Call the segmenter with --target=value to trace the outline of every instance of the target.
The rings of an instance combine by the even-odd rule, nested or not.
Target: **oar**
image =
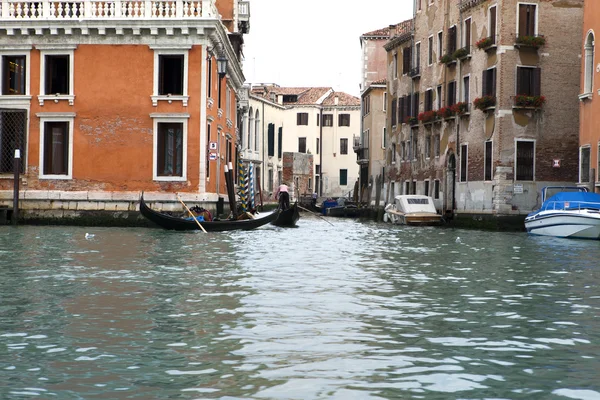
[[[182,200],[177,193],[176,195],[178,199],[188,212],[200,228],[204,233],[208,233],[207,232],[196,218],[189,208],[187,206]]]
[[[297,207],[314,215],[322,219],[331,225],[334,226],[331,222],[327,220],[318,214],[313,212],[312,211],[305,208],[301,206],[297,205]]]

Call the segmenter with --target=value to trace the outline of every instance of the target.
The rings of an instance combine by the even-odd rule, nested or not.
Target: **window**
[[[298,152],[301,153],[306,153],[306,138],[304,137],[300,137],[302,138],[298,138]]]
[[[209,178],[210,176],[210,148],[209,148],[211,140],[211,126],[210,122],[207,126],[207,148],[208,148],[206,152],[206,177]]]
[[[413,117],[417,117],[419,112],[419,94],[420,93],[416,92],[412,94],[411,112],[411,116]]]
[[[319,154],[320,150],[320,139],[318,138],[316,138],[316,154]]]
[[[157,106],[159,101],[171,101],[175,100],[182,101],[182,106],[187,106],[188,98],[188,90],[187,86],[188,80],[188,53],[190,46],[184,45],[180,47],[170,49],[154,48],[154,75],[153,94],[152,98],[153,106]],[[219,86],[219,109],[221,100],[220,84]]]
[[[184,55],[180,54],[175,54],[173,55],[159,55],[159,88],[158,95],[183,95],[184,77]]]
[[[393,111],[391,115],[391,125],[393,126],[397,125],[397,114],[396,110],[397,106],[397,99],[393,98],[391,106]],[[401,100],[403,100],[402,98]],[[401,120],[400,122],[402,122]]]
[[[383,127],[382,138],[382,147],[384,150],[387,146],[387,138],[386,127]]]
[[[579,163],[580,164],[579,181],[581,183],[585,183],[590,181],[590,146],[585,146],[580,148]]]
[[[463,99],[462,101],[468,104],[469,104],[470,100],[470,77],[468,76],[464,76],[463,79]]]
[[[273,191],[273,177],[274,179],[273,169],[269,168],[268,171],[268,191],[271,192]]]
[[[347,185],[347,169],[340,169],[340,181],[339,181],[341,186],[343,186]]]
[[[448,107],[453,105],[456,104],[456,81],[452,81],[448,83],[447,88],[447,94],[446,92],[447,97],[446,106]]]
[[[440,197],[440,181],[436,179],[435,181],[434,179],[434,189],[433,198],[435,199],[439,199]]]
[[[391,155],[391,162],[394,163],[395,163],[397,159],[396,144],[394,143],[392,144]],[[402,148],[404,148],[404,143],[402,143]]]
[[[226,119],[231,120],[231,90],[228,86],[226,89],[226,108],[225,115]]]
[[[496,68],[493,68],[482,71],[482,96],[489,96],[496,97]]]
[[[393,77],[396,79],[398,76],[398,57],[397,53],[394,53],[393,58]]]
[[[453,26],[448,29],[448,36],[447,40],[448,40],[447,46],[448,54],[452,55],[456,50],[457,42],[457,32],[456,25]]]
[[[485,142],[484,155],[485,159],[484,168],[484,180],[487,181],[491,181],[492,179],[492,141],[487,141]]]
[[[438,134],[437,133],[434,137],[434,154],[436,158],[439,158],[440,154],[440,135]]]
[[[428,39],[428,65],[432,65],[433,63],[433,40],[433,36],[430,36]]]
[[[416,181],[412,181],[411,192],[412,195],[416,194],[416,186],[417,182]]]
[[[437,53],[438,60],[443,54],[443,31],[439,31],[441,32],[438,32],[438,55]]]
[[[182,122],[175,122],[155,120],[155,157],[154,180],[181,180],[185,179],[185,173],[184,168],[186,155],[185,151],[186,145],[186,133],[184,130],[187,125]]]
[[[338,117],[338,126],[344,126],[349,127],[350,125],[350,114],[343,113],[345,114],[339,114]]]
[[[594,34],[590,31],[587,36],[585,45],[584,76],[584,87],[583,94],[591,94],[593,91],[594,60],[595,50]]]
[[[413,62],[413,66],[416,67],[417,71],[420,69],[420,63],[421,43],[419,42],[415,44],[415,58]]]
[[[425,112],[430,111],[433,109],[433,90],[431,89],[429,89],[425,91],[424,102],[424,110]]]
[[[363,116],[365,116],[369,114],[370,112],[370,95],[368,95],[364,97],[363,104]]]
[[[71,56],[62,54],[58,55],[49,55],[44,55],[44,67],[45,71],[44,76],[45,81],[43,94],[51,95],[52,94],[60,94],[67,95],[71,94],[70,87],[70,72],[71,66],[70,64]]]
[[[343,155],[347,155],[348,153],[348,139],[346,138],[341,138],[340,141],[340,154]]]
[[[470,54],[471,50],[471,18],[467,18],[464,22],[463,27],[463,46]]]
[[[491,44],[496,44],[497,24],[497,6],[493,6],[489,8],[489,34],[492,40]]]
[[[413,134],[411,148],[412,158],[415,162],[417,160],[418,142],[418,129],[413,129],[412,136]]]
[[[438,85],[436,89],[437,101],[437,109],[439,110],[442,106],[442,85]]]
[[[536,4],[519,4],[518,27],[518,36],[532,36],[536,35],[537,31],[536,26]]]
[[[515,167],[516,171],[515,176],[517,181],[533,181],[534,179],[535,141],[517,140],[516,143],[516,160]]]
[[[427,135],[425,141],[425,158],[428,159],[430,158],[431,152],[431,135]]]
[[[410,71],[412,54],[411,47],[405,47],[403,50],[403,74],[408,74]]]
[[[308,113],[297,113],[297,125],[308,125]]]
[[[323,114],[322,117],[322,126],[325,127],[332,127],[333,125],[333,115],[331,114]]]
[[[2,95],[25,95],[26,93],[26,55],[7,55],[2,57]]]
[[[275,127],[273,123],[269,123],[268,126],[268,156],[273,157],[275,154]]]
[[[207,77],[208,81],[207,86],[208,84],[207,91],[207,95],[210,99],[212,96],[212,88],[213,82],[212,84],[213,73],[212,62],[212,58],[211,56],[208,60],[207,65]]]
[[[42,170],[39,178],[64,179],[72,179],[72,173],[73,125],[74,114],[63,117],[40,117],[41,136],[40,153]]]
[[[467,176],[468,154],[468,150],[467,145],[461,145],[460,164],[460,182],[466,182],[467,180]]]
[[[429,195],[429,182],[430,184],[429,180],[425,180],[424,183],[424,195],[427,196]]]
[[[386,112],[387,110],[387,92],[384,92],[383,95],[383,112]]]
[[[410,181],[406,181],[404,187],[405,185],[405,189],[404,194],[410,194]]]
[[[517,67],[517,89],[516,94],[519,95],[535,96],[539,96],[541,92],[541,69],[533,67]]]
[[[282,139],[283,131],[282,133],[283,128],[279,126],[278,131],[278,158],[282,158]],[[317,147],[317,155],[318,153],[318,146]],[[316,143],[318,144],[318,142]]]
[[[405,142],[401,142],[401,146],[400,155],[401,160],[405,160],[406,156],[406,146]],[[395,148],[395,143],[393,146],[394,150]],[[395,161],[394,159],[393,161]]]

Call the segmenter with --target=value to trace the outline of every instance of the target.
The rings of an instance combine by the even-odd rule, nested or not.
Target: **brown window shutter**
[[[404,118],[404,97],[400,97],[402,98],[399,98],[398,107],[398,113],[400,122],[403,122]]]
[[[469,22],[465,23],[465,33],[464,31],[465,39],[465,48],[466,46],[467,50],[470,50],[471,40],[471,20],[466,20]]]
[[[491,7],[489,13],[490,11],[490,22],[489,35],[492,39],[492,43],[495,44],[496,42],[496,37],[495,39],[496,31],[496,7]]]
[[[483,96],[487,95],[489,90],[488,85],[487,74],[488,76],[488,70],[483,70],[482,73],[482,96]]]
[[[524,94],[525,86],[525,81],[524,83],[526,72],[523,67],[517,67],[517,78],[516,93],[517,95]]]
[[[528,5],[520,4],[519,7],[519,30],[517,34],[519,36],[523,36],[527,35],[528,11]]]
[[[533,72],[533,78],[532,91],[531,95],[534,96],[540,96],[541,94],[541,68],[534,68],[532,72]]]
[[[496,95],[496,77],[497,69],[495,68],[494,67],[491,71],[491,95],[495,97]]]
[[[528,35],[535,35],[535,29],[536,9],[537,7],[534,5],[529,5],[528,14]]]

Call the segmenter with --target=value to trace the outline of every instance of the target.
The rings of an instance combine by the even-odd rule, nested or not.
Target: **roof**
[[[338,97],[338,105],[355,106],[360,106],[360,99],[356,97],[343,92],[335,92],[331,87],[281,87],[277,85],[262,85],[252,87],[251,94],[255,96],[264,98],[277,103],[277,96],[280,95],[286,96],[283,99],[283,105],[335,105],[335,97]],[[292,96],[296,96],[296,101],[291,101],[287,96]]]
[[[413,29],[413,25],[414,19],[410,19],[402,22],[396,26],[395,32],[391,35],[391,39],[384,45],[384,48],[389,51],[395,47],[399,44],[402,43],[411,37]]]
[[[412,30],[412,19],[408,19],[410,20],[403,21],[397,24],[393,25],[389,25],[388,27],[382,28],[369,32],[362,34],[361,37],[378,37],[389,38],[397,35],[407,30]]]

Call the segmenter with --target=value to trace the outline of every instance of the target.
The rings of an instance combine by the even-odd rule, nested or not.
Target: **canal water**
[[[198,232],[179,233],[147,228],[0,227],[0,399],[10,399],[585,399],[600,399],[600,242],[531,237],[523,233],[504,233],[438,228],[403,227],[341,219],[324,220],[304,215],[296,229],[265,227],[255,231],[205,234]]]

